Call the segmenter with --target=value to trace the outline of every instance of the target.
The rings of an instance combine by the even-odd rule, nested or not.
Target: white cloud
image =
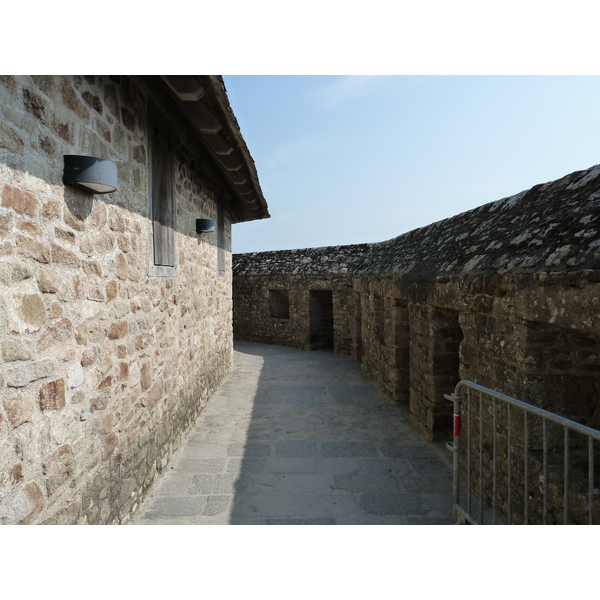
[[[315,94],[318,104],[323,108],[331,108],[345,102],[387,89],[390,84],[394,84],[394,77],[386,76],[367,75],[365,76],[345,76],[341,77],[335,82],[320,90]]]
[[[323,150],[326,146],[323,140],[318,137],[307,135],[295,140],[290,141],[279,145],[275,148],[270,156],[265,162],[265,167],[271,170],[277,170],[292,165],[296,165],[307,157]]]

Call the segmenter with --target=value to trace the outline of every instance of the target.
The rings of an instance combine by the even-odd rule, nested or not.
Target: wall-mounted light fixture
[[[64,163],[63,184],[74,186],[93,194],[102,194],[116,191],[117,187],[117,169],[116,164],[111,161],[94,157],[74,155],[64,155]]]
[[[196,232],[199,234],[207,233],[215,231],[215,221],[210,219],[196,219]]]

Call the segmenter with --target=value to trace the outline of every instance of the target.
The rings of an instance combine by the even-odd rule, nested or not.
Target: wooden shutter
[[[153,224],[154,265],[175,267],[175,247],[174,224],[175,217],[173,187],[173,162],[170,149],[165,140],[155,133],[152,148],[152,202]]]
[[[226,272],[226,264],[225,247],[226,243],[225,236],[225,217],[223,207],[219,204],[217,208],[217,258],[218,276],[225,276]]]

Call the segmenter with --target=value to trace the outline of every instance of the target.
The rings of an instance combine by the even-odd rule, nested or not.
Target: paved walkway
[[[218,392],[212,397],[181,448],[175,454],[166,472],[155,484],[131,523],[136,524],[452,524],[450,453],[439,445],[428,444],[409,423],[406,409],[393,405],[371,382],[352,359],[320,351],[308,352],[295,349],[236,341],[233,369]]]

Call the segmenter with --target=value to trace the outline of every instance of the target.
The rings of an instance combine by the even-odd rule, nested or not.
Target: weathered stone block
[[[82,262],[80,258],[72,251],[62,247],[57,244],[52,244],[51,252],[52,254],[52,262],[59,265],[63,265],[69,267],[79,268]]]
[[[43,385],[40,390],[38,395],[40,408],[42,411],[59,409],[65,407],[65,383],[64,379],[59,379]]]
[[[60,90],[63,104],[71,110],[80,118],[86,122],[90,117],[89,111],[79,99],[76,94],[76,93],[67,80],[66,79],[61,82]]]
[[[115,264],[115,273],[117,277],[122,280],[128,279],[129,275],[129,267],[125,257],[123,254],[118,254]]]
[[[27,221],[19,221],[17,224],[17,228],[21,231],[31,234],[35,236],[41,236],[43,233],[41,229],[34,224]]]
[[[106,232],[100,232],[95,238],[95,245],[94,243],[95,252],[99,254],[105,254],[113,251],[114,247],[114,242],[112,233]]]
[[[8,397],[3,400],[3,405],[7,418],[9,425],[14,428],[30,420],[35,410],[35,404],[32,396],[25,394],[22,394]]]
[[[99,263],[95,261],[83,261],[83,269],[85,273],[99,277],[103,276],[102,275],[102,269]]]
[[[10,470],[10,479],[13,484],[20,482],[23,478],[22,467],[22,463],[16,463]]]
[[[122,362],[118,363],[118,371],[117,378],[119,381],[123,380],[127,378],[129,374],[129,365],[126,363]]]
[[[43,269],[38,276],[38,286],[40,290],[45,293],[56,293],[59,288],[59,277],[56,271],[47,269]]]
[[[4,236],[8,235],[9,232],[11,228],[11,223],[12,219],[10,214],[5,214],[7,215],[0,215],[0,235]]]
[[[42,465],[44,474],[47,475],[46,484],[47,493],[50,497],[56,490],[60,486],[73,476],[75,467],[75,461],[73,455],[73,450],[71,444],[64,444],[45,459]]]
[[[74,330],[73,325],[70,319],[64,318],[55,325],[47,328],[41,335],[38,342],[37,348],[39,352],[43,352],[56,345],[71,341],[74,337]]]
[[[161,398],[164,392],[164,381],[162,377],[158,377],[154,383],[151,387],[148,392],[148,408],[151,410],[158,402]]]
[[[117,433],[111,431],[106,437],[103,442],[102,449],[104,457],[108,456],[113,453],[118,443],[119,439]]]
[[[140,370],[141,378],[141,384],[142,390],[146,390],[150,387],[152,383],[151,370],[150,364],[147,362],[143,362]]]
[[[41,297],[37,294],[16,294],[8,299],[13,301],[9,303],[9,311],[12,307],[13,319],[12,327],[21,333],[31,333],[39,330],[46,318],[46,313],[44,304]]]
[[[84,349],[82,356],[81,363],[82,367],[87,367],[91,365],[96,361],[98,357],[98,353],[96,347],[90,347]]]
[[[112,386],[113,380],[112,376],[106,376],[98,385],[98,389],[101,389],[100,390],[109,388]]]
[[[92,412],[104,410],[108,406],[109,396],[105,394],[96,397],[90,400],[90,409]]]
[[[16,155],[22,155],[25,144],[22,135],[12,127],[3,121],[0,121],[0,138],[3,142],[3,146],[10,152]]]
[[[59,317],[63,315],[64,313],[64,309],[62,305],[58,302],[54,302],[51,306],[48,312],[48,314],[49,318],[54,319]]]
[[[74,364],[68,368],[67,373],[67,385],[69,389],[79,388],[85,381],[85,376],[81,364]]]
[[[18,524],[29,524],[34,520],[36,516],[40,514],[44,508],[45,504],[44,494],[37,482],[31,482],[25,485],[21,493],[17,498],[15,502],[15,506],[17,514],[21,513],[18,518]]]
[[[62,209],[60,201],[55,200],[48,200],[43,203],[41,212],[44,219],[54,219],[60,217],[62,213]]]
[[[45,103],[41,96],[29,89],[23,89],[23,102],[25,109],[33,115],[36,119],[43,120],[45,113]]]
[[[108,335],[108,339],[120,339],[124,337],[128,334],[129,328],[127,320],[113,323],[109,326]]]
[[[56,365],[55,361],[51,359],[44,359],[42,360],[32,361],[9,367],[6,371],[6,385],[10,387],[23,387],[37,380],[52,376],[55,371]]]
[[[2,343],[2,357],[5,362],[22,361],[33,359],[33,353],[29,342],[19,338],[19,339],[8,340]]]
[[[38,206],[38,201],[34,194],[22,190],[5,183],[2,193],[2,206],[12,209],[19,214],[35,217]]]

